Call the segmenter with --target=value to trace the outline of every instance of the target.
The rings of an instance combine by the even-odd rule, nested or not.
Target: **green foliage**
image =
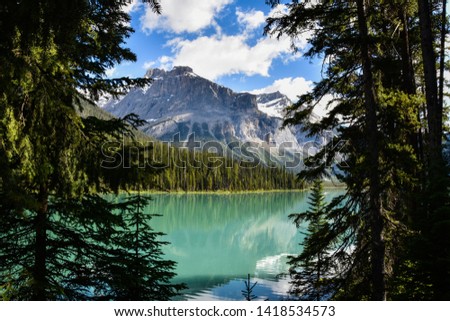
[[[322,78],[309,93],[303,95],[288,110],[285,126],[301,124],[313,135],[330,129],[337,135],[328,145],[306,161],[314,167],[300,173],[300,178],[311,181],[330,174],[330,169],[347,185],[347,193],[329,204],[325,218],[326,224],[315,230],[309,230],[312,239],[317,240],[316,247],[306,246],[300,261],[291,262],[300,266],[329,246],[331,250],[328,271],[333,290],[328,293],[335,299],[367,299],[372,297],[376,287],[384,287],[374,277],[375,256],[382,251],[384,275],[389,299],[448,298],[450,262],[448,238],[449,199],[448,171],[439,160],[441,146],[435,146],[438,125],[433,117],[438,114],[422,90],[431,86],[424,73],[424,66],[435,66],[436,61],[423,54],[421,24],[424,12],[414,1],[372,1],[369,8],[363,1],[338,2],[334,1],[304,2],[290,1],[287,14],[269,18],[265,33],[279,37],[286,35],[291,37],[294,50],[297,37],[305,32],[310,32],[309,47],[304,56],[324,58]],[[332,95],[332,100],[328,107],[328,114],[318,122],[311,123],[308,118],[317,104],[326,95]],[[307,293],[312,293],[318,280],[300,268],[294,268],[294,276],[300,279],[297,289],[305,287]],[[440,6],[432,6],[429,13],[435,21],[440,21]],[[437,40],[440,29],[436,27],[427,27],[433,38]],[[375,222],[373,212],[376,205],[382,218],[381,224]],[[338,156],[334,148],[339,142],[344,143]],[[375,112],[369,115],[368,103]],[[280,1],[266,1],[273,6]],[[366,34],[360,25],[368,27]],[[435,136],[430,134],[430,125]],[[326,166],[334,162],[331,169]]]
[[[304,222],[308,224],[306,235],[303,244],[303,249],[302,253],[296,256],[290,256],[288,263],[290,267],[289,271],[292,279],[290,293],[300,297],[305,300],[323,300],[329,297],[333,292],[331,277],[332,273],[331,259],[332,251],[331,245],[327,239],[330,235],[328,220],[327,205],[324,201],[325,197],[323,191],[322,183],[319,181],[315,181],[311,189],[311,194],[309,198],[309,208],[306,212],[293,214],[288,215],[299,229]]]
[[[162,247],[165,243],[158,240],[162,233],[152,231],[149,224],[152,216],[140,212],[149,200],[140,196],[133,197],[118,203],[112,203],[97,195],[87,195],[81,200],[54,199],[49,207],[49,218],[47,222],[46,257],[46,268],[51,276],[46,278],[45,295],[47,299],[58,300],[167,300],[178,293],[183,286],[169,283],[176,263],[162,258]],[[1,257],[2,261],[1,278],[8,281],[5,285],[4,296],[11,300],[25,300],[33,298],[33,289],[31,285],[34,281],[31,269],[34,263],[32,254],[37,242],[33,234],[36,213],[29,212],[21,218],[11,213],[12,217],[3,221],[1,233],[2,248]]]
[[[194,152],[183,148],[170,147],[166,145],[155,142],[150,142],[149,155],[155,159],[154,162],[159,165],[162,170],[158,173],[147,180],[143,181],[143,188],[148,190],[159,189],[166,191],[215,191],[219,190],[234,191],[263,190],[286,189],[300,189],[304,187],[303,183],[298,181],[295,174],[287,169],[276,166],[269,167],[263,164],[250,164],[225,156],[221,156],[211,153]]]
[[[110,237],[104,246],[108,249],[105,257],[98,256],[93,260],[101,272],[96,278],[102,287],[94,291],[97,299],[142,301],[149,300],[167,300],[176,295],[185,287],[181,284],[171,284],[171,280],[175,275],[174,270],[176,262],[163,259],[162,246],[168,243],[159,240],[163,233],[153,231],[149,223],[154,214],[146,214],[141,211],[152,200],[139,194],[129,198],[118,204],[118,215],[123,221],[123,227]],[[109,243],[114,244],[112,248]]]
[[[108,170],[100,166],[104,158],[101,147],[106,140],[127,137],[126,153],[133,149],[136,127],[143,124],[134,114],[120,119],[107,118],[100,114],[81,117],[87,99],[95,98],[104,93],[116,95],[132,87],[148,84],[150,79],[104,79],[106,69],[125,60],[135,60],[135,55],[122,45],[133,30],[129,26],[130,16],[123,11],[125,1],[6,1],[0,4],[0,23],[2,30],[0,37],[0,178],[1,185],[0,202],[0,293],[4,299],[27,300],[130,299],[169,299],[182,287],[169,284],[173,274],[174,262],[163,260],[161,248],[164,244],[157,239],[160,233],[150,231],[148,218],[139,212],[139,206],[146,202],[142,199],[116,204],[108,202],[97,194],[117,191],[132,183],[138,185],[140,180],[156,170],[137,171],[134,153],[127,153],[131,167],[126,169]],[[138,272],[141,285],[137,292],[132,288],[134,277],[127,274],[132,267]],[[131,260],[131,253],[139,246],[141,265]],[[160,11],[159,1],[149,1],[156,13]],[[135,243],[123,242],[134,234],[140,239]],[[143,229],[138,233],[131,227],[130,222]],[[131,286],[125,287],[125,275]]]

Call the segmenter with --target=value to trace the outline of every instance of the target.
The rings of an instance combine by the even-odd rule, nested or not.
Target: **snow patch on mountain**
[[[284,95],[277,91],[277,92],[266,94],[261,94],[257,95],[257,106],[260,111],[266,114],[271,117],[284,118],[285,114],[285,108],[293,103]]]

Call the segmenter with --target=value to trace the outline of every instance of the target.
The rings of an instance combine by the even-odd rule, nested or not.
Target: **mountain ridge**
[[[241,156],[246,153],[234,151],[230,144],[246,144],[255,148],[253,152],[255,157],[267,164],[272,162],[285,165],[288,160],[297,162],[303,157],[302,146],[305,142],[305,135],[295,135],[299,128],[282,128],[282,119],[284,115],[284,108],[292,103],[286,96],[278,92],[255,95],[248,93],[239,93],[197,75],[190,67],[178,66],[169,71],[156,68],[147,70],[145,77],[152,78],[153,82],[149,85],[142,88],[135,88],[123,96],[116,99],[106,99],[102,107],[107,111],[117,116],[122,117],[130,113],[134,113],[148,122],[140,129],[147,134],[159,140],[168,141],[178,140],[185,141],[193,137],[203,143],[209,142],[217,142],[222,143],[226,153]]]

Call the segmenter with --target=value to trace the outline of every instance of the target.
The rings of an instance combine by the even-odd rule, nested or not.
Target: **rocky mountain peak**
[[[145,75],[146,78],[151,78],[155,79],[164,77],[166,73],[166,71],[162,69],[156,68],[150,68],[152,69],[148,69]]]
[[[287,97],[285,95],[278,91],[274,91],[276,92],[259,94],[256,96],[258,97],[257,99],[258,103],[267,103],[271,101],[273,101],[277,99],[287,99]]]
[[[148,69],[145,75],[145,77],[150,78],[152,78],[156,80],[164,77],[185,76],[198,76],[192,71],[194,70],[190,67],[186,66],[176,66],[172,69],[173,70],[167,71],[163,69],[155,68]]]
[[[264,149],[257,153],[264,159],[269,152],[276,159],[283,157],[270,150],[266,150],[268,138],[271,144],[275,146],[291,146],[282,153],[288,157],[298,157],[293,154],[300,150],[300,146],[305,138],[298,139],[294,133],[288,128],[281,129],[284,109],[292,103],[286,96],[279,92],[268,93],[257,95],[246,93],[238,93],[234,91],[195,74],[192,68],[184,66],[178,66],[169,71],[156,68],[147,70],[146,76],[155,80],[148,86],[132,89],[129,93],[117,100],[111,100],[104,105],[104,109],[117,116],[122,117],[130,113],[134,113],[148,122],[142,130],[151,136],[161,140],[170,141],[177,134],[181,140],[187,140],[189,135],[194,134],[196,139],[203,141],[214,141],[223,143],[226,149],[228,144],[238,142],[256,144]]]
[[[181,75],[191,73],[193,73],[193,69],[191,67],[185,66],[175,66],[170,73],[176,75]]]

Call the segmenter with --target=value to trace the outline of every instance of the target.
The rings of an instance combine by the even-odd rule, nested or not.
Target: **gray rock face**
[[[133,112],[148,122],[141,130],[162,141],[173,141],[174,137],[182,141],[187,141],[190,135],[195,134],[195,139],[204,143],[209,141],[220,142],[230,151],[230,144],[239,143],[257,147],[255,153],[266,163],[283,163],[283,157],[299,159],[302,155],[301,146],[304,142],[298,140],[291,129],[280,129],[282,123],[283,109],[291,103],[287,97],[278,92],[268,94],[254,95],[247,93],[236,93],[229,89],[196,75],[190,67],[175,67],[170,71],[159,69],[151,69],[147,71],[146,76],[154,80],[152,84],[146,87],[133,89],[126,95],[117,100],[109,100],[103,106],[104,110],[121,117]],[[233,148],[233,154],[237,153]],[[238,152],[238,156],[243,154]]]

